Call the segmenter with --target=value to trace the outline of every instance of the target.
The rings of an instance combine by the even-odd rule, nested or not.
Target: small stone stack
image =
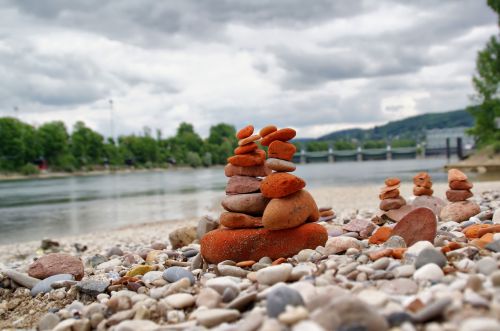
[[[470,189],[474,186],[468,181],[468,177],[464,173],[457,169],[450,169],[448,172],[448,181],[450,189],[446,193],[446,198],[451,202],[441,210],[440,217],[442,221],[449,221],[462,222],[467,220],[471,217],[474,216],[480,212],[480,207],[474,202],[469,200],[473,195]]]
[[[439,215],[442,209],[446,203],[441,199],[437,197],[433,196],[432,179],[427,172],[420,172],[413,177],[414,186],[413,191],[415,198],[411,201],[411,205],[415,208],[423,207],[431,209],[435,215]]]
[[[399,192],[400,183],[400,179],[394,177],[392,178],[387,178],[385,181],[385,187],[381,188],[381,192],[379,196],[381,201],[379,207],[381,210],[385,211],[396,210],[407,204],[404,198],[400,196],[400,190]]]
[[[430,175],[426,172],[421,172],[416,175],[413,178],[414,185],[413,192],[415,196],[432,196],[433,192],[432,187],[432,181]]]
[[[275,126],[268,126],[262,129],[259,135],[253,135],[254,126],[248,126],[238,132],[239,147],[234,150],[236,155],[227,159],[229,163],[225,169],[226,176],[230,177],[226,189],[227,194],[221,204],[227,211],[220,216],[220,222],[223,228],[210,231],[202,237],[200,242],[202,255],[209,263],[217,263],[227,260],[238,262],[245,261],[257,261],[264,257],[275,259],[292,256],[307,248],[313,249],[326,243],[328,236],[325,228],[318,224],[302,224],[307,221],[314,222],[319,219],[319,211],[311,195],[302,189],[305,185],[304,180],[283,171],[294,171],[296,166],[291,162],[296,147],[287,141],[296,136],[293,129],[278,130]],[[256,142],[262,137],[261,145],[268,146],[271,158],[265,162],[265,151],[258,149]],[[271,174],[271,169],[278,171]],[[259,177],[266,177],[262,181]]]
[[[266,156],[264,151],[258,148],[257,142],[261,137],[257,134],[253,134],[255,128],[250,124],[239,131],[235,136],[239,139],[238,146],[234,151],[234,156],[228,158],[228,165],[226,169],[226,174],[229,178],[226,188],[226,192],[227,196],[222,200],[222,205],[227,211],[220,216],[220,224],[228,228],[253,228],[262,226],[262,221],[261,216],[269,200],[260,193],[261,178],[270,173],[266,168],[264,164]]]
[[[474,186],[468,181],[468,177],[464,173],[457,169],[450,169],[448,173],[448,181],[450,189],[446,191],[446,196],[449,202],[454,202],[465,201],[473,196],[472,192],[469,190]]]

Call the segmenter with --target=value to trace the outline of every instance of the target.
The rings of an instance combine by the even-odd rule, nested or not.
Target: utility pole
[[[109,100],[110,112],[110,133],[111,137],[116,145],[118,145],[118,141],[116,139],[115,141],[114,124],[114,111],[113,113],[114,107],[114,103],[112,99]]]
[[[15,115],[16,118],[19,119],[19,110],[18,106],[14,106],[13,108]]]

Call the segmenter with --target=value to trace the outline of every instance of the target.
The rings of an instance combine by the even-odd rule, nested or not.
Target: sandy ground
[[[158,241],[164,242],[168,240],[168,235],[172,230],[181,226],[196,225],[198,219],[166,221],[133,225],[117,229],[73,236],[50,238],[59,242],[63,246],[72,246],[76,243],[87,246],[90,250],[85,253],[93,252],[97,253],[115,245],[121,245],[126,246],[147,244]],[[310,191],[316,200],[319,206],[332,206],[338,215],[353,212],[357,210],[377,212],[379,203],[378,196],[380,186],[372,185],[365,186],[335,187],[329,187],[314,189]],[[25,266],[27,261],[40,246],[40,240],[6,245],[0,245],[0,265]],[[500,181],[494,182],[478,182],[474,184],[473,193],[477,195],[482,192],[500,188]],[[447,189],[447,183],[434,184],[435,196],[444,197]],[[400,190],[403,196],[411,197],[412,185],[403,185]],[[214,210],[211,214],[215,216],[221,212],[223,208],[219,210]]]

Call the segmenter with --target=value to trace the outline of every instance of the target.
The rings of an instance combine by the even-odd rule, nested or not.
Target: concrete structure
[[[426,130],[426,148],[430,150],[437,149],[446,149],[446,142],[449,138],[450,148],[453,149],[457,149],[457,138],[461,138],[464,149],[471,149],[474,145],[474,138],[465,132],[470,128],[466,127],[455,127],[457,128],[436,129]]]

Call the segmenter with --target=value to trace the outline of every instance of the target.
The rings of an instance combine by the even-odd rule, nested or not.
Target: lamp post
[[[15,115],[16,118],[19,119],[19,108],[18,106],[14,106],[13,108]]]

